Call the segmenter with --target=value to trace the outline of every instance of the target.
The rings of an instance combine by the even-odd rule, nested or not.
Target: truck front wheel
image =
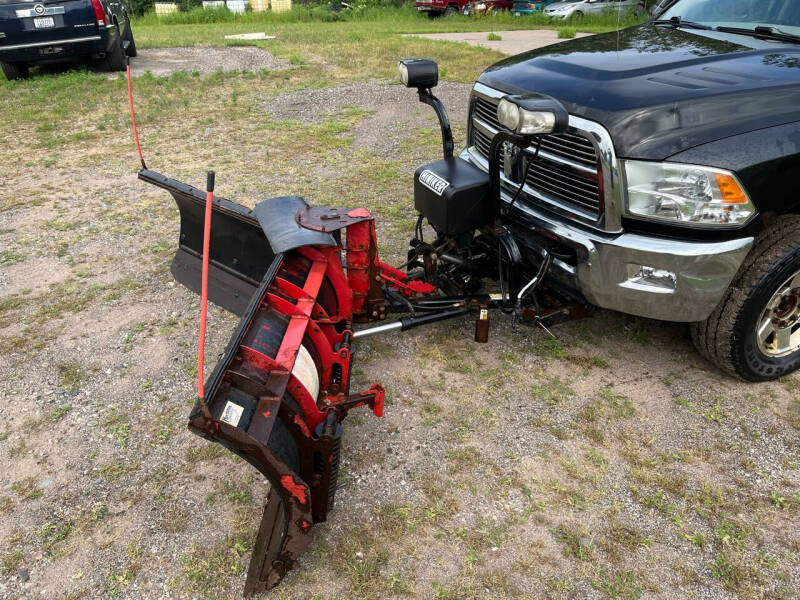
[[[753,248],[718,306],[706,321],[692,324],[691,331],[694,344],[702,355],[725,371],[749,381],[769,381],[792,372],[800,367],[800,216],[785,217],[757,237]]]

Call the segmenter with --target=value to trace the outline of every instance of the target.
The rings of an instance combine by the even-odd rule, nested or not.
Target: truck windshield
[[[752,30],[758,27],[771,27],[787,33],[800,35],[800,0],[679,0],[657,18],[661,20],[676,19],[698,23],[712,27],[747,29]]]

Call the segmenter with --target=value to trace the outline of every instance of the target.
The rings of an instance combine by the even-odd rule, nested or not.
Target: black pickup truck
[[[42,0],[36,1],[0,0],[0,68],[9,80],[29,77],[29,66],[49,63],[94,60],[103,70],[120,71],[125,69],[125,56],[136,56],[137,52],[129,17],[126,8],[120,0]]]
[[[655,20],[626,30],[574,40],[509,58],[486,69],[473,88],[469,113],[468,146],[459,157],[487,172],[490,143],[500,129],[497,107],[504,96],[540,93],[558,100],[570,113],[567,132],[543,137],[538,147],[520,151],[510,145],[503,154],[501,179],[504,219],[524,246],[547,249],[554,258],[549,276],[597,306],[654,319],[691,323],[691,336],[702,355],[730,373],[752,381],[775,379],[800,367],[800,193],[796,187],[800,181],[800,0],[677,0]]]

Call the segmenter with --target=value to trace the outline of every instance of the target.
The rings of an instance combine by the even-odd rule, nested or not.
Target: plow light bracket
[[[521,136],[533,136],[567,132],[569,115],[565,107],[558,101],[551,97],[541,94],[527,94],[525,95],[511,95],[503,97],[498,104],[497,113],[499,123],[509,131]]]
[[[443,156],[445,160],[453,158],[454,142],[450,122],[445,107],[439,99],[431,93],[431,89],[438,84],[438,64],[432,59],[403,59],[398,62],[398,71],[400,80],[407,88],[417,88],[420,102],[430,105],[436,112],[440,125],[443,147]]]

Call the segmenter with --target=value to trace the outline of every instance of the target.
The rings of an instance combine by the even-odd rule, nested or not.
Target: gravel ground
[[[489,344],[473,344],[474,322],[466,319],[364,341],[357,350],[353,387],[360,390],[379,380],[389,391],[384,419],[355,413],[346,421],[338,502],[328,522],[315,526],[314,540],[295,571],[263,598],[320,598],[733,599],[800,598],[800,378],[749,386],[719,373],[694,352],[684,326],[647,321],[600,310],[595,318],[554,327],[557,339],[494,314]],[[0,599],[146,598],[241,598],[244,573],[267,487],[248,465],[185,431],[185,419],[192,404],[198,299],[172,280],[168,269],[178,235],[178,216],[167,193],[136,181],[129,140],[86,143],[85,133],[56,146],[35,123],[15,129],[15,151],[0,158],[0,172],[15,196],[0,199],[0,392],[0,495]],[[151,167],[200,186],[209,163],[218,168],[218,192],[249,205],[266,196],[297,192],[316,204],[365,205],[377,214],[382,257],[399,264],[414,221],[410,176],[416,166],[440,157],[437,122],[413,92],[387,82],[365,82],[275,94],[274,82],[232,75],[201,97],[199,83],[181,81],[187,100],[179,111],[161,87],[139,87],[143,145]],[[437,89],[449,107],[458,145],[463,143],[469,86],[443,84]],[[210,362],[222,351],[237,319],[214,307],[209,316]],[[49,163],[47,183],[25,156]]]
[[[137,57],[131,59],[132,74],[141,75],[148,72],[156,76],[162,76],[179,71],[194,72],[205,74],[218,70],[227,71],[252,71],[281,69],[290,67],[290,63],[274,56],[261,48],[242,46],[230,46],[226,47],[193,47],[171,48],[153,48],[139,50]]]

